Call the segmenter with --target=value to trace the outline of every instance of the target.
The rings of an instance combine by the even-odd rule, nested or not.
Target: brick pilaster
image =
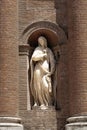
[[[17,9],[18,7],[17,0],[2,0],[0,3],[0,116],[17,116],[18,114],[18,29],[18,25],[17,25],[18,20],[17,16],[18,14]]]
[[[69,104],[70,110],[70,114],[71,116],[78,115],[83,115],[86,111],[87,113],[87,1],[85,0],[67,0],[69,1],[68,3],[69,11],[68,9],[69,15],[69,41],[68,45],[69,49],[69,82],[70,92],[69,90],[70,95],[69,100],[70,98],[70,106]]]

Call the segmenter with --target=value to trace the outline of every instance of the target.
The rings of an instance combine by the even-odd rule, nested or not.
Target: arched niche
[[[19,48],[21,53],[22,51],[23,53],[22,52],[23,56],[25,53],[23,52],[28,52],[29,56],[29,62],[31,58],[31,54],[32,55],[34,49],[38,46],[38,42],[37,41],[39,36],[44,36],[47,40],[49,49],[50,47],[53,52],[55,56],[56,62],[57,64],[59,53],[59,48],[61,47],[58,47],[64,43],[66,43],[67,39],[66,36],[64,32],[57,24],[46,21],[41,21],[39,22],[33,23],[25,28],[25,29],[22,34],[20,40],[21,38],[21,44]],[[32,102],[31,104],[29,104],[31,107]],[[29,75],[26,77],[30,77]],[[25,63],[27,64],[26,66],[29,64]],[[30,102],[32,101],[27,101]],[[28,74],[30,74],[29,72]],[[28,90],[26,91],[28,92]],[[28,95],[30,94],[26,94]],[[30,96],[26,96],[28,97]],[[27,86],[27,83],[26,84]]]

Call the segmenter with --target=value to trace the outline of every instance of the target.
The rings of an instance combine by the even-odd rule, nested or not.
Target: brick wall
[[[22,33],[25,28],[29,25],[30,25],[34,22],[43,21],[48,21],[59,24],[64,30],[67,35],[67,5],[65,0],[60,1],[48,0],[44,1],[40,0],[31,1],[33,0],[19,0],[19,35],[21,36]],[[68,116],[69,110],[68,111],[69,106],[69,102],[67,90],[68,90],[68,69],[67,65],[68,63],[67,58],[68,60],[67,49],[67,44],[64,44],[60,46],[60,56],[58,64],[58,82],[57,95],[58,103],[61,109],[57,111],[58,125],[58,129],[63,128],[66,121],[66,119],[69,115]],[[25,113],[25,111],[27,108],[27,90],[26,85],[27,87],[26,74],[26,67],[27,65],[26,60],[26,56],[22,56],[24,55],[20,56],[20,91],[20,114],[22,117],[21,112],[21,111]],[[32,111],[28,112],[33,114],[33,112]],[[27,44],[24,42],[22,42],[22,44]],[[28,120],[31,120],[29,116]],[[34,118],[36,117],[31,117]],[[36,5],[35,3],[36,1]],[[25,64],[24,62],[25,60]],[[26,84],[25,82],[26,80]]]
[[[85,113],[86,111],[87,113],[87,1],[77,0],[71,1],[73,0],[67,2],[70,2],[68,3],[69,11],[68,9],[69,15],[69,41],[68,45],[69,59],[69,65],[68,63],[69,68],[70,80],[69,78],[70,96],[70,106],[69,104],[70,110],[70,114],[73,115],[75,114],[80,115]]]
[[[54,0],[47,0],[49,1],[43,0],[45,1],[39,0],[41,1],[35,0],[35,1],[29,0],[31,1],[27,0],[19,0],[19,26],[20,24],[19,29],[19,30],[20,35],[25,28],[26,27],[32,23],[39,21],[43,21],[44,20],[54,22],[56,22],[56,11],[55,7]],[[36,2],[36,5],[35,3]]]
[[[29,0],[19,0],[19,33],[20,37],[23,31],[27,26],[32,24],[33,22],[44,21],[48,21],[59,24],[64,30],[67,35],[67,12],[66,7],[67,9],[66,1],[64,0],[62,2],[51,0],[43,0],[45,1],[39,0]],[[58,130],[63,129],[66,122],[66,118],[70,115],[67,114],[69,113],[68,106],[69,105],[68,94],[67,90],[68,90],[68,71],[67,62],[68,64],[67,57],[67,44],[60,46],[60,56],[59,61],[57,66],[58,70],[58,81],[57,96],[57,100],[60,107],[60,110],[57,111],[57,118],[54,117],[57,123],[57,128]],[[20,116],[22,116],[27,117],[25,116],[28,115],[27,119],[29,123],[30,121],[28,128],[32,129],[37,129],[40,127],[36,128],[37,122],[39,122],[39,118],[42,120],[42,117],[37,117],[35,118],[33,114],[34,111],[27,111],[27,113],[26,115],[27,105],[29,105],[25,103],[27,103],[27,79],[26,75],[27,71],[26,66],[27,68],[27,55],[22,55],[18,58],[20,58]],[[53,114],[48,117],[51,122],[50,117],[51,116],[53,116]],[[32,126],[33,122],[33,121],[37,121],[33,123],[36,125]],[[22,44],[28,44],[26,43],[22,41]],[[27,125],[25,122],[25,130],[27,126]],[[38,118],[38,121],[35,120]],[[24,112],[24,115],[21,114],[23,114]],[[35,3],[36,1],[36,5]],[[39,28],[39,25],[38,26]],[[22,113],[21,112],[22,110]]]
[[[67,46],[68,42],[66,43],[61,45],[60,48],[60,55],[58,65],[58,87],[57,98],[58,98],[61,110],[62,111],[58,112],[58,114],[60,113],[62,119],[60,121],[62,125],[63,126],[66,121],[66,119],[69,115],[69,94],[68,90],[69,90],[68,73],[68,50]],[[59,26],[63,29],[67,37],[68,33],[67,16],[67,0],[55,0],[56,16],[56,21]]]
[[[24,53],[20,52],[19,61],[19,69],[20,67],[19,72],[19,110],[25,110],[23,111],[30,110],[31,110],[30,98],[29,87],[29,73],[28,75],[29,69],[29,56],[28,58],[29,54],[25,52]]]
[[[17,21],[18,23],[17,12],[17,5],[18,7],[17,1],[3,0],[4,1],[0,1],[0,116],[17,116],[18,112],[18,34],[18,26]]]
[[[43,129],[47,130],[51,129],[49,130],[57,130],[57,119],[56,112],[54,108],[50,108],[47,110],[41,110],[37,108],[37,109],[30,111],[24,111],[26,112],[21,111],[21,116],[23,120],[22,121],[23,125],[24,123],[24,129],[26,130],[30,129],[28,130],[37,130],[35,129],[40,130],[45,130]]]
[[[77,114],[79,115],[84,114],[87,110],[87,91],[86,87],[87,83],[87,43],[86,45],[87,39],[87,35],[86,37],[87,31],[87,2],[85,1],[79,0],[64,0],[60,1],[56,0],[43,0],[45,1],[39,0],[29,0],[19,0],[19,3],[16,2],[7,0],[7,2],[4,0],[0,2],[0,115],[3,116],[16,116],[18,113],[18,40],[18,36],[20,37],[25,28],[29,25],[35,22],[40,21],[48,21],[59,24],[65,32],[69,37],[67,44],[62,44],[60,47],[60,56],[57,68],[58,68],[58,81],[57,96],[60,107],[60,111],[57,111],[57,115],[58,121],[57,119],[58,128],[63,128],[66,118],[71,115]],[[25,111],[29,108],[30,110],[30,106],[28,106],[29,101],[28,99],[29,95],[28,90],[28,65],[27,67],[28,55],[26,54],[22,54],[19,58],[19,69],[20,67],[19,74],[19,104],[20,116],[22,116],[21,110],[22,111],[23,111],[25,115],[23,116],[26,116]],[[30,111],[29,115],[33,115],[33,111]],[[18,23],[16,22],[19,22],[19,32],[18,29]],[[17,16],[19,16],[19,19],[17,19]],[[19,8],[17,7],[18,5],[19,4]],[[68,31],[67,28],[67,24],[68,26]],[[68,1],[68,5],[67,7],[67,3]],[[19,9],[18,11],[17,13],[17,9]],[[67,18],[67,14],[68,12],[68,16]],[[21,44],[25,44],[25,42],[23,43]],[[70,115],[69,114],[70,111]]]

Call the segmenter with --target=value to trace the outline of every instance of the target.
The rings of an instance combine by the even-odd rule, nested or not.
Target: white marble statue
[[[38,39],[38,48],[37,46],[33,53],[30,61],[31,73],[31,78],[30,85],[32,94],[34,98],[34,106],[40,106],[41,108],[45,108],[50,105],[51,105],[52,100],[51,102],[52,88],[52,84],[51,75],[54,73],[55,69],[55,63],[54,56],[51,50],[47,46],[47,41],[45,37],[41,36]]]

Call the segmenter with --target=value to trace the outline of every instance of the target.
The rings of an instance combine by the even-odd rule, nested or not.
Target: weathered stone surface
[[[67,129],[65,130],[87,130],[87,116],[79,116],[75,117],[72,117],[67,119],[67,121],[70,123],[68,124],[67,124],[65,128]]]
[[[11,117],[0,117],[0,123],[6,123],[4,122],[9,123],[21,123],[21,118]]]
[[[39,109],[35,109],[30,111],[24,111],[26,112],[21,111],[22,122],[24,126],[24,129],[27,130],[57,130],[57,117],[55,108],[49,108],[51,109],[43,110]]]
[[[0,130],[23,130],[23,126],[19,124],[11,123],[0,123]]]

